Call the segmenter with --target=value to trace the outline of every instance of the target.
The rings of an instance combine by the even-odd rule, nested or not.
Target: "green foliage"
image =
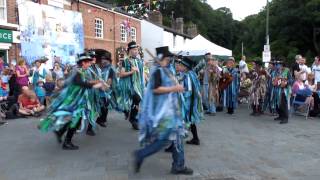
[[[262,56],[263,46],[266,42],[266,11],[265,7],[260,13],[248,17],[241,21],[233,20],[231,11],[227,8],[212,9],[212,7],[206,3],[206,0],[161,0],[160,10],[163,15],[163,24],[170,27],[172,21],[171,17],[173,12],[174,18],[183,17],[186,24],[191,23],[197,24],[199,33],[206,37],[214,43],[233,50],[234,56],[239,60],[241,56],[241,44],[244,43],[244,53],[250,61],[251,60]],[[286,58],[288,63],[293,62],[295,54],[301,54],[307,57],[309,63],[313,63],[311,58],[320,53],[320,0],[272,0],[270,3],[270,41],[272,56]],[[144,0],[115,0],[114,2],[120,5],[128,5],[134,1],[138,3],[144,2]]]

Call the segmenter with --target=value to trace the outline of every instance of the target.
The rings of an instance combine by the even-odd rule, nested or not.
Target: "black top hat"
[[[101,55],[100,59],[101,57],[101,60],[106,60],[111,61],[111,54],[110,54],[104,53],[106,54]]]
[[[166,57],[170,57],[175,56],[169,51],[169,47],[167,46],[163,46],[165,47],[160,47],[156,48],[156,52],[158,59],[162,60],[162,59]]]
[[[87,61],[92,61],[92,57],[87,53],[83,53],[78,55],[77,63],[78,65],[82,63],[80,62]]]
[[[91,50],[87,52],[87,56],[88,54],[91,58],[95,58],[96,56],[96,52],[93,50]]]
[[[129,50],[134,48],[138,48],[138,46],[135,41],[132,41],[128,43],[128,47],[127,49],[129,52]]]
[[[37,62],[44,63],[48,61],[49,59],[46,57],[44,56],[34,61]]]
[[[179,63],[184,65],[185,66],[189,69],[192,69],[194,64],[194,63],[190,58],[185,56],[186,57],[182,57],[184,58],[180,61],[179,62]]]

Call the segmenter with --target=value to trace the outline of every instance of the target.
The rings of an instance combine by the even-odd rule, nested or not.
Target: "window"
[[[131,37],[132,41],[136,41],[137,40],[136,33],[136,28],[135,27],[131,27]]]
[[[124,25],[121,24],[120,27],[120,38],[122,42],[127,42],[127,33]]]
[[[103,38],[103,20],[98,18],[96,18],[95,21],[95,37],[98,38]]]
[[[0,21],[3,21],[7,22],[7,11],[6,4],[6,0],[0,0]]]

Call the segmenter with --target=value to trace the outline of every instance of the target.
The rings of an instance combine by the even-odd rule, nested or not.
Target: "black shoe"
[[[107,127],[106,123],[101,122],[97,122],[98,125],[104,128],[106,128]]]
[[[41,113],[37,112],[36,113],[35,112],[33,116],[36,117],[40,117],[41,115]]]
[[[279,121],[283,120],[283,118],[278,117],[273,119],[275,120],[273,121]]]
[[[89,136],[95,136],[96,134],[92,129],[91,130],[87,130],[86,134]]]
[[[192,139],[188,141],[186,141],[187,144],[194,145],[200,145],[200,140],[198,139]]]
[[[138,124],[136,122],[132,122],[131,124],[133,129],[135,130],[139,130]]]
[[[62,142],[62,136],[59,132],[55,131],[54,132],[54,133],[56,137],[58,143],[61,144]]]
[[[185,167],[181,170],[176,170],[172,168],[171,171],[171,173],[176,175],[180,174],[185,175],[192,175],[193,174],[193,170],[191,168]]]
[[[75,145],[71,142],[64,142],[62,148],[62,149],[67,150],[78,150],[79,148],[79,147]]]
[[[287,124],[289,122],[286,120],[281,120],[279,124]]]
[[[133,154],[134,162],[133,167],[134,165],[134,171],[135,173],[139,173],[140,171],[141,166],[143,161],[139,161],[138,159],[137,152],[136,150]]]

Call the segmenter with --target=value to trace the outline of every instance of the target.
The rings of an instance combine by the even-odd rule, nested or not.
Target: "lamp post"
[[[268,65],[268,64],[271,60],[270,42],[269,31],[269,0],[267,0],[266,9],[266,44],[264,46],[264,50],[262,54],[264,55],[262,55],[263,59],[263,63],[264,61],[266,68]]]
[[[267,7],[266,20],[266,45],[269,45],[270,41],[269,43],[269,0],[267,0],[267,4],[266,9]]]

